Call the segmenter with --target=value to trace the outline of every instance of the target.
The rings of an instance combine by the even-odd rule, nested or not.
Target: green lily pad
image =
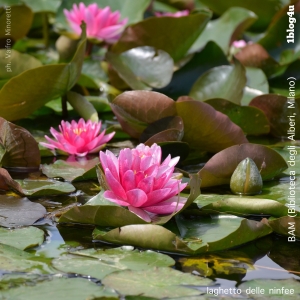
[[[221,66],[213,68],[208,71],[201,76],[194,84],[189,94],[189,96],[199,101],[204,101],[208,99],[217,98],[222,98],[228,100],[237,104],[240,104],[241,98],[242,100],[243,90],[246,84],[246,73],[244,67],[236,59],[233,66]]]
[[[203,32],[196,41],[188,52],[193,52],[198,50],[205,46],[208,41],[213,41],[220,46],[224,53],[228,53],[231,42],[235,40],[258,18],[252,11],[245,9],[241,7],[231,7],[226,11],[218,19],[210,21],[207,25]]]
[[[1,270],[15,272],[28,272],[36,274],[46,274],[53,273],[53,268],[49,267],[47,263],[39,260],[38,258],[31,254],[8,245],[0,244],[0,266]]]
[[[90,160],[83,160],[71,162],[69,161],[58,160],[53,163],[48,165],[46,164],[42,165],[42,171],[47,177],[52,178],[56,178],[61,177],[68,181],[73,182],[86,180],[93,179],[97,178],[96,170],[95,166],[99,163],[99,158],[97,157]]]
[[[150,46],[167,52],[174,60],[176,62],[184,56],[200,34],[204,28],[211,16],[211,13],[207,11],[201,11],[201,12],[180,18],[166,17],[151,17],[132,25],[128,26],[123,33],[121,37],[116,44],[113,44],[112,51],[116,53],[121,53],[130,49],[141,46]],[[158,32],[160,37],[168,37],[168,41],[164,38],[158,38]]]
[[[173,60],[167,52],[147,46],[142,47],[137,47],[124,52],[120,54],[115,54],[109,51],[106,55],[106,58],[118,74],[132,89],[139,90],[149,90],[153,87],[157,88],[161,88],[167,85],[171,80],[173,73]]]
[[[30,55],[18,52],[19,51],[12,50],[9,59],[9,61],[13,67],[12,66],[11,72],[7,72],[6,68],[4,67],[7,65],[8,59],[5,55],[6,51],[7,50],[1,49],[0,52],[0,78],[2,79],[6,79],[14,77],[27,70],[42,66],[42,64],[39,60],[34,57]]]
[[[180,298],[186,296],[200,295],[203,293],[195,288],[198,286],[209,285],[213,282],[209,279],[197,277],[189,274],[185,274],[170,268],[153,268],[143,271],[129,271],[129,270],[109,275],[103,279],[103,284],[108,287],[115,289],[122,294],[131,295],[137,295],[142,294],[142,296],[163,298],[176,297]]]
[[[275,300],[279,300],[283,298],[286,299],[297,299],[300,294],[300,282],[293,278],[279,280],[257,279],[251,280],[243,283],[238,286],[238,288],[243,290],[244,294],[248,294],[253,299],[262,300],[271,299]],[[248,293],[247,292],[248,289]]]
[[[120,247],[122,248],[108,249],[88,249],[72,252],[72,255],[65,255],[53,260],[52,265],[57,269],[69,273],[73,273],[91,276],[99,279],[103,279],[106,276],[114,272],[124,271],[128,269],[137,271],[146,270],[152,267],[165,267],[174,265],[176,263],[173,259],[166,255],[150,251],[141,252],[130,247]]]
[[[244,159],[248,157],[253,159],[261,173],[262,179],[264,180],[271,179],[285,170],[288,166],[283,157],[274,150],[262,145],[248,143],[248,144],[237,145],[228,148],[214,155],[199,172],[202,181],[201,186],[205,187],[225,184],[229,184],[231,176],[239,163]]]
[[[288,216],[288,212],[286,215],[280,218],[273,220],[269,221],[269,225],[272,227],[273,231],[281,235],[288,236],[292,238],[295,242],[295,238],[300,239],[300,215],[298,212],[298,217],[292,217]],[[295,214],[291,214],[289,215],[293,215]]]
[[[3,244],[7,245],[12,246],[21,250],[25,250],[25,249],[37,246],[42,244],[44,240],[44,233],[42,230],[32,226],[27,227],[12,229],[8,229],[0,228],[0,243]]]
[[[1,213],[0,220],[0,225],[6,227],[13,227],[31,225],[36,221],[41,218],[47,213],[45,207],[38,203],[34,203],[30,201],[26,198],[19,198],[11,197],[3,195],[0,195],[0,209]]]
[[[161,226],[148,224],[144,225],[128,225],[108,231],[98,227],[93,231],[93,238],[99,240],[117,244],[127,244],[139,247],[159,250],[176,253],[195,254],[204,253],[208,251],[217,251],[231,248],[248,242],[271,233],[272,229],[263,223],[231,216],[213,217],[215,218],[206,217],[187,219],[180,215],[176,215],[176,222],[181,234],[173,232]],[[155,236],[155,239],[151,239],[150,236]]]
[[[34,197],[40,196],[55,195],[68,194],[73,192],[77,189],[71,184],[66,182],[61,182],[53,180],[37,180],[25,179],[23,180],[15,180],[21,185],[22,189],[23,195]]]
[[[11,9],[4,10],[6,9],[3,7],[0,8],[0,27],[4,29],[0,32],[0,39],[12,38],[15,41],[23,37],[27,34],[31,27],[33,19],[33,13],[31,9],[27,6],[20,2],[18,3],[10,3],[6,5]],[[14,26],[10,26],[9,32],[4,31],[7,27],[7,21],[12,22],[9,24],[14,24]],[[9,18],[5,15],[10,14]],[[9,33],[9,36],[5,35]]]
[[[8,120],[16,120],[27,116],[51,100],[59,97],[63,95],[75,85],[79,77],[85,53],[86,42],[84,30],[83,29],[82,39],[72,60],[70,63],[48,65],[28,70],[17,76],[10,79],[3,87],[0,91],[0,115]]]
[[[177,114],[183,119],[184,129],[184,135],[182,141],[188,143],[190,148],[196,149],[200,151],[218,152],[233,145],[240,144],[248,142],[244,135],[243,131],[226,116],[223,114],[217,111],[211,106],[202,102],[193,100],[192,98],[182,96],[176,102]]]
[[[31,280],[26,276],[22,275],[11,277],[11,275],[7,275],[1,278],[1,283],[12,282],[16,281],[18,283],[22,280],[29,283],[14,287],[4,291],[1,291],[1,295],[7,300],[20,299],[24,298],[24,295],[30,295],[30,300],[37,300],[41,299],[41,295],[43,295],[43,299],[46,300],[58,299],[62,297],[63,294],[63,300],[101,299],[119,299],[118,294],[110,289],[96,284],[86,279],[80,278],[59,278],[51,277],[35,278],[35,280]]]
[[[221,112],[229,117],[231,121],[238,125],[243,130],[245,134],[254,135],[268,134],[270,130],[270,126],[267,118],[263,112],[259,109],[254,109],[254,107],[244,106],[237,105],[227,100],[223,99],[212,99],[204,101],[212,106],[217,110]]]
[[[241,216],[256,215],[279,217],[288,215],[288,207],[282,204],[277,201],[268,199],[261,199],[246,197],[233,197],[230,195],[225,196],[217,195],[201,195],[194,201],[202,211],[206,213],[227,213]]]

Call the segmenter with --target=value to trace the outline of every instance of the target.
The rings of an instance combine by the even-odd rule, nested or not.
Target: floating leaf
[[[174,141],[170,141],[168,142],[161,142],[158,144],[161,148],[162,150],[162,157],[165,158],[166,158],[170,153],[171,157],[175,157],[179,156],[180,157],[180,161],[183,161],[188,157],[189,153],[189,146],[188,144],[184,142]]]
[[[194,52],[206,45],[208,41],[213,41],[220,46],[224,53],[228,53],[231,42],[241,35],[258,17],[251,11],[240,7],[232,7],[224,12],[221,17],[215,20],[210,21],[207,25],[203,32],[196,41],[191,48],[189,52]]]
[[[281,235],[288,236],[289,236],[291,240],[295,241],[295,238],[300,239],[300,212],[296,213],[294,212],[294,208],[290,207],[290,211],[280,218],[273,220],[271,220],[267,223],[272,227],[273,231]],[[298,217],[290,217],[296,215],[297,213]]]
[[[53,272],[52,268],[48,266],[48,264],[44,262],[32,254],[29,253],[8,245],[0,244],[0,263],[1,269],[5,271],[18,272],[28,272],[36,274],[48,274]],[[1,291],[1,297],[3,292]]]
[[[17,286],[1,292],[4,297],[9,300],[14,299],[21,299],[25,295],[30,295],[30,300],[37,300],[41,299],[41,295],[43,295],[43,300],[47,300],[58,299],[62,297],[63,294],[63,300],[71,300],[94,299],[120,299],[117,293],[105,287],[97,285],[97,284],[89,280],[81,278],[49,278],[45,277],[41,279],[34,280],[28,284],[19,285]],[[6,281],[14,282],[8,275],[5,277],[3,277],[1,281]],[[17,275],[19,276],[17,281],[19,282],[25,276]]]
[[[188,143],[190,147],[202,151],[217,152],[236,144],[247,143],[247,141],[240,127],[231,122],[229,118],[223,114],[217,111],[209,105],[200,101],[196,101],[188,97],[180,97],[176,103],[177,114],[183,119],[184,127],[184,136],[182,141]]]
[[[78,161],[68,161],[58,160],[53,163],[48,165],[46,164],[42,165],[42,171],[46,176],[50,178],[54,178],[61,177],[68,181],[74,182],[75,181],[80,181],[92,179],[96,179],[97,177],[95,166],[99,163],[99,158],[97,157],[90,160],[86,160],[82,159]]]
[[[280,217],[288,215],[288,209],[285,205],[273,200],[250,197],[233,197],[230,195],[225,196],[215,195],[201,195],[194,201],[202,211],[208,214],[217,212],[222,213],[227,213],[242,216],[256,215],[259,216],[267,216]]]
[[[23,250],[37,246],[41,245],[43,243],[44,239],[44,233],[42,230],[32,226],[27,227],[12,229],[8,229],[0,228],[0,243],[14,247],[18,249]]]
[[[205,187],[225,184],[229,184],[231,176],[239,163],[244,159],[248,157],[253,159],[261,173],[262,179],[264,180],[271,179],[280,173],[288,167],[284,159],[275,151],[265,146],[261,145],[247,143],[247,144],[238,145],[230,147],[214,155],[199,172],[200,177],[202,180],[201,187]]]
[[[186,296],[200,295],[203,293],[195,288],[195,287],[212,284],[212,280],[194,276],[189,274],[185,274],[170,268],[154,268],[142,271],[125,271],[109,275],[103,280],[103,284],[108,287],[118,290],[121,294],[132,295],[137,295],[141,294],[148,297],[169,298],[174,297],[182,299]]]
[[[42,64],[39,60],[32,56],[27,54],[21,53],[15,50],[11,50],[9,57],[6,56],[7,54],[5,49],[1,49],[0,52],[0,78],[5,79],[11,78],[18,75],[23,72],[27,70],[42,66]],[[12,67],[9,73],[5,67],[8,62],[8,58],[9,60],[9,64],[10,62]]]
[[[37,180],[25,179],[23,180],[17,180],[17,181],[20,185],[22,188],[22,194],[26,196],[36,197],[39,196],[57,195],[64,194],[68,194],[73,192],[77,189],[71,184],[66,182],[61,182],[53,180]]]
[[[251,101],[249,105],[256,107],[262,110],[265,114],[270,124],[271,129],[271,133],[275,136],[288,138],[292,140],[300,139],[300,132],[294,129],[300,127],[300,98],[296,99],[292,97],[287,99],[286,97],[278,95],[272,94],[268,94],[266,95],[262,95],[255,98]]]
[[[196,100],[203,101],[214,98],[222,98],[228,100],[237,104],[240,104],[241,98],[242,100],[243,90],[246,84],[246,79],[245,70],[243,66],[236,60],[234,66],[221,66],[211,69],[202,75],[194,84],[189,94],[189,96]]]
[[[141,90],[149,90],[153,87],[157,88],[161,88],[167,85],[171,80],[173,72],[173,60],[167,52],[153,48],[154,47],[145,46],[134,48],[120,54],[115,54],[111,52],[107,52],[106,58],[118,74],[132,89]]]
[[[182,139],[184,132],[184,125],[181,117],[177,116],[172,117],[166,117],[156,121],[152,123],[144,130],[139,139],[143,143],[148,143],[146,144],[151,145],[154,143],[172,141],[179,141]],[[148,140],[151,139],[151,142]]]
[[[0,91],[0,115],[8,120],[16,120],[27,116],[51,100],[59,97],[63,95],[74,86],[79,77],[85,53],[86,41],[84,33],[83,32],[82,40],[79,44],[76,52],[71,62],[69,63],[48,65],[28,70],[17,76],[10,79],[3,87]]]
[[[296,299],[300,294],[300,282],[293,278],[278,280],[262,279],[257,279],[251,280],[244,282],[237,287],[242,290],[245,294],[251,295],[252,299],[262,300],[273,299],[278,300],[283,298],[286,299]],[[247,294],[247,290],[249,291]]]
[[[4,6],[7,8],[1,7],[0,10],[0,26],[2,29],[0,35],[0,39],[4,39],[11,38],[15,41],[23,37],[27,34],[30,29],[33,19],[33,13],[31,9],[27,6],[20,3],[17,3],[21,5],[11,5]],[[12,47],[11,41],[9,46]],[[10,27],[7,26],[10,25]]]
[[[151,46],[157,49],[160,49],[168,53],[176,61],[182,58],[187,52],[204,28],[211,16],[211,12],[203,11],[180,18],[166,17],[152,17],[127,27],[118,41],[112,48],[112,51],[116,53],[120,53],[133,48],[141,46]],[[160,37],[168,37],[167,41],[163,38],[157,38]],[[175,27],[177,31],[173,31]]]
[[[238,6],[238,7],[242,7],[251,11],[255,13],[258,17],[257,21],[253,24],[254,25],[250,28],[256,31],[261,31],[265,30],[272,20],[274,15],[283,8],[287,3],[283,0],[275,0],[277,1],[269,0],[248,0],[241,2],[237,0],[231,0],[221,3],[217,0],[201,0],[201,3],[205,4],[209,8],[219,15],[223,14],[225,12],[230,8]]]
[[[253,67],[262,69],[266,74],[268,76],[269,76],[279,71],[280,69],[278,62],[275,61],[261,45],[257,44],[250,44],[240,50],[235,56],[245,67]]]
[[[147,126],[147,125],[165,117],[171,116],[175,116],[176,114],[175,102],[168,97],[162,94],[156,92],[146,91],[128,91],[130,92],[125,92],[118,96],[112,101],[111,106],[113,111],[117,117],[124,131],[129,134],[134,138],[138,138]]]
[[[25,129],[7,121],[0,117],[0,166],[9,167],[14,167],[23,168],[28,171],[33,170],[38,170],[40,163],[40,155],[38,145],[37,143],[30,133]],[[3,149],[1,152],[1,148]]]
[[[22,191],[22,189],[18,183],[12,179],[9,173],[5,169],[1,168],[0,169],[0,190],[9,190],[11,189],[19,192],[20,194]]]
[[[227,100],[223,99],[212,99],[204,101],[216,109],[229,117],[231,121],[238,125],[242,129],[245,134],[254,135],[258,135],[265,134],[269,133],[270,129],[269,123],[267,118],[263,112],[259,109],[254,109],[254,107],[244,106],[237,105]]]
[[[126,244],[144,248],[148,248],[176,253],[195,254],[205,253],[209,251],[217,251],[231,248],[251,241],[266,235],[272,232],[271,228],[263,223],[254,221],[231,216],[213,217],[215,218],[206,217],[186,219],[181,215],[177,215],[176,220],[181,236],[161,226],[148,224],[144,225],[129,225],[114,229],[109,231],[102,228],[96,228],[93,233],[93,238],[99,240],[117,244]],[[155,235],[155,239],[151,238]]]
[[[152,267],[165,267],[174,265],[175,261],[169,256],[151,251],[145,251],[141,252],[132,248],[120,247],[122,248],[106,249],[88,249],[72,252],[72,255],[65,255],[53,260],[52,263],[55,268],[63,272],[80,274],[94,277],[98,279],[102,279],[106,276],[114,272],[123,271],[128,269],[140,271],[141,270],[146,270]]]

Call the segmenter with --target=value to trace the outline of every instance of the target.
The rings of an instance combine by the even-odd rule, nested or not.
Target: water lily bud
[[[232,192],[236,194],[245,195],[251,195],[258,194],[261,192],[263,184],[261,175],[254,161],[250,158],[247,158],[240,162],[232,175],[230,182],[230,187]]]

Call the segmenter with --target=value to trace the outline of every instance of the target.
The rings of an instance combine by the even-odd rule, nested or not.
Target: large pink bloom
[[[106,153],[100,151],[100,159],[110,190],[104,191],[104,197],[109,200],[122,206],[127,206],[129,210],[136,214],[149,223],[154,214],[170,214],[180,210],[184,205],[187,199],[176,195],[186,187],[187,183],[181,183],[181,180],[175,179],[173,174],[174,168],[180,158],[178,157],[171,159],[170,154],[161,164],[161,149],[158,145],[154,144],[150,147],[140,144],[134,149],[125,148],[121,150],[118,159],[114,154],[107,150]]]
[[[189,15],[189,11],[188,10],[184,10],[182,11],[178,11],[174,13],[168,12],[155,12],[155,16],[160,17],[166,16],[173,17],[180,17]]]
[[[71,123],[62,121],[59,126],[60,132],[51,127],[50,131],[56,140],[55,141],[46,136],[45,137],[50,144],[41,142],[40,144],[52,150],[56,148],[73,155],[81,156],[85,156],[89,153],[95,153],[99,152],[102,147],[114,136],[115,132],[105,135],[105,130],[100,133],[101,127],[101,122],[94,122],[90,121],[90,120],[86,122],[81,118],[78,123],[74,119]]]
[[[97,39],[108,43],[112,43],[116,42],[119,38],[126,24],[128,19],[120,20],[120,11],[111,12],[109,5],[103,9],[98,7],[96,3],[91,4],[86,7],[84,3],[80,3],[79,5],[73,4],[73,9],[70,10],[64,9],[64,13],[70,26],[74,32],[78,35],[80,35],[81,31],[80,25],[83,20],[86,24],[87,32],[87,37]]]

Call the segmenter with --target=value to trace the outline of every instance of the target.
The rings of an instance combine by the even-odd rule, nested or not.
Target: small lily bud
[[[230,186],[231,190],[234,194],[247,195],[253,195],[258,194],[261,192],[263,184],[261,175],[254,161],[250,158],[247,158],[240,162],[232,175],[230,182]]]

